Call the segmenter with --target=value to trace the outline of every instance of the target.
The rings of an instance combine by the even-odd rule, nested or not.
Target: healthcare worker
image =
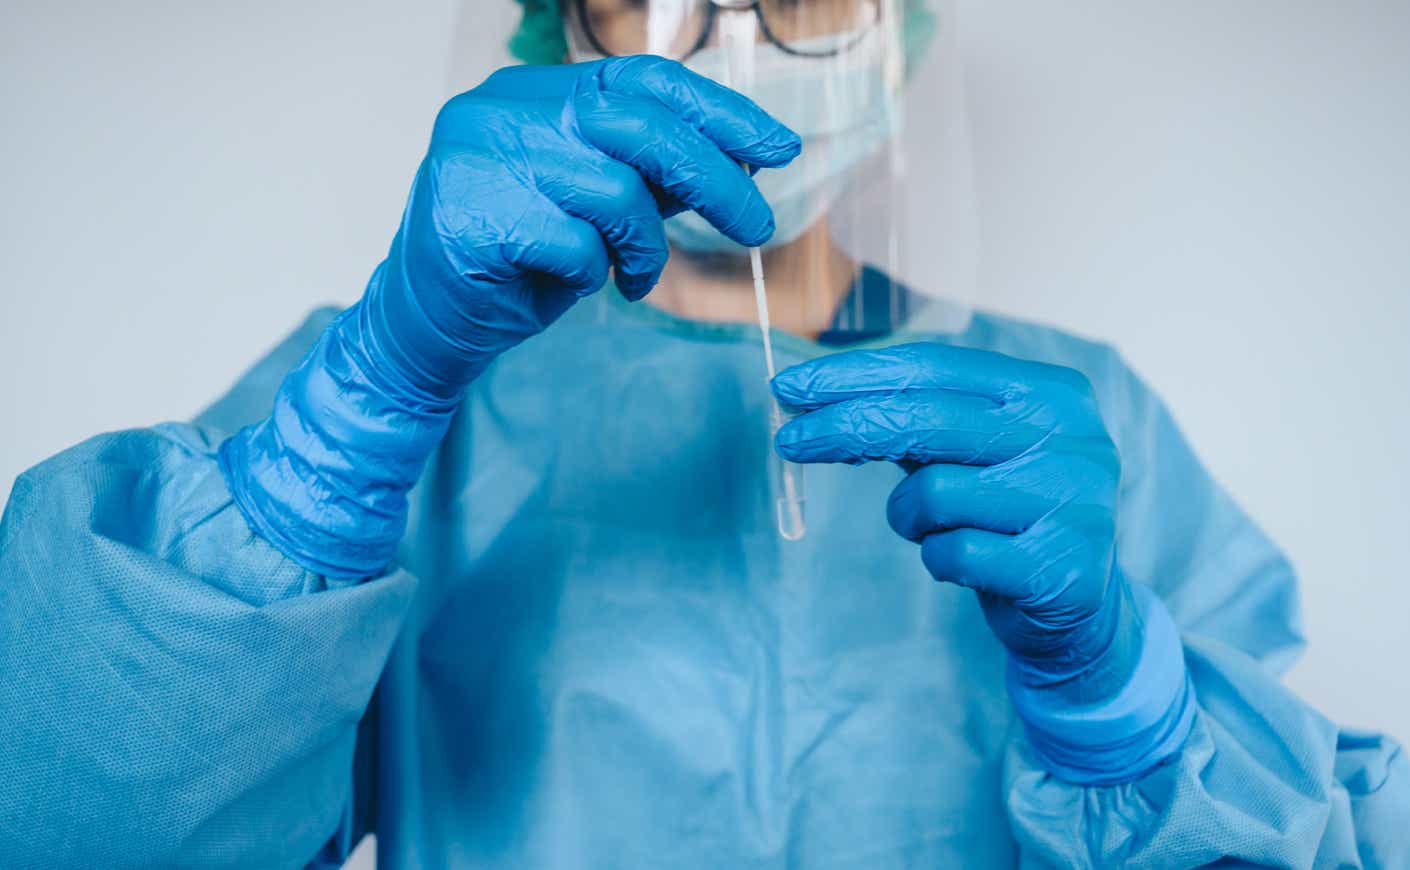
[[[0,867],[335,867],[366,832],[376,832],[380,867],[1410,867],[1410,766],[1392,740],[1338,729],[1277,682],[1300,646],[1294,578],[1286,560],[1203,471],[1163,407],[1109,349],[1035,325],[954,307],[904,287],[849,248],[895,215],[852,205],[905,184],[896,147],[905,78],[937,31],[932,9],[891,0],[769,0],[755,4],[573,0],[562,11],[535,0],[513,45],[537,65],[505,69],[443,107],[391,249],[352,309],[317,313],[196,422],[97,436],[18,478],[0,532]],[[776,323],[774,396],[798,415],[777,432],[771,449],[806,467],[806,536],[781,539],[768,480],[770,423],[746,247],[762,245]],[[728,68],[722,45],[746,39],[753,69]]]

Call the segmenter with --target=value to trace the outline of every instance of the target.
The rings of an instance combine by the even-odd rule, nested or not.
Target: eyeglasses
[[[688,0],[574,0],[574,22],[589,46],[604,56],[639,54],[653,51],[683,62],[709,44],[717,14],[722,8],[728,11],[752,11],[758,18],[759,30],[769,42],[790,55],[825,58],[835,56],[851,48],[879,18],[881,0]]]

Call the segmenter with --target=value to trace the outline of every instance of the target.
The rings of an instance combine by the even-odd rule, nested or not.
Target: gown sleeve
[[[413,594],[415,579],[398,569],[361,582],[327,580],[300,567],[255,535],[233,503],[214,456],[225,433],[267,410],[283,372],[301,355],[328,317],[319,314],[278,349],[196,425],[173,424],[97,436],[36,466],[18,478],[0,525],[0,863],[4,867],[300,867],[351,847],[354,810],[354,754],[359,725]]]
[[[1390,738],[1340,729],[1278,682],[1301,648],[1295,575],[1286,559],[1204,471],[1161,402],[1111,353],[1096,376],[1103,407],[1123,458],[1118,558],[1131,581],[1149,585],[1160,595],[1181,631],[1185,657],[1198,705],[1193,729],[1181,752],[1139,780],[1115,786],[1080,787],[1061,781],[1038,766],[1019,728],[1011,741],[1005,765],[1006,802],[1025,867],[1190,867],[1207,865],[1291,868],[1410,867],[1410,764],[1400,746]]]

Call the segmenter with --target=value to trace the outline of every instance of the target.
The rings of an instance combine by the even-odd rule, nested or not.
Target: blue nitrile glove
[[[887,517],[899,535],[921,544],[923,562],[934,577],[976,589],[989,624],[1010,652],[1009,689],[1036,755],[1048,770],[1074,783],[1103,784],[1134,780],[1181,749],[1195,710],[1176,629],[1160,601],[1147,588],[1128,585],[1115,565],[1116,504],[1121,465],[1087,378],[1075,370],[936,343],[915,343],[882,350],[845,352],[798,365],[779,374],[772,385],[781,402],[805,412],[778,431],[777,450],[784,458],[798,462],[896,461],[909,472],[890,497]]]
[[[578,299],[603,287],[610,264],[622,295],[637,300],[654,287],[668,254],[662,217],[690,207],[740,244],[759,245],[774,231],[772,213],[739,163],[776,168],[799,153],[799,138],[744,97],[665,59],[638,55],[575,65],[506,68],[442,108],[388,258],[374,274],[360,302],[336,320],[280,389],[271,418],[229,439],[221,448],[221,464],[235,498],[254,530],[304,566],[332,577],[375,575],[390,559],[405,527],[406,496],[447,427],[464,388],[498,355],[547,327]]]

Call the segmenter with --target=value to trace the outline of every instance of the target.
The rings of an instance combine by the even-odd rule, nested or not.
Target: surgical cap
[[[568,52],[562,24],[558,0],[517,0],[523,8],[523,14],[518,27],[508,42],[508,49],[514,57],[528,64],[552,64],[562,62]]]

